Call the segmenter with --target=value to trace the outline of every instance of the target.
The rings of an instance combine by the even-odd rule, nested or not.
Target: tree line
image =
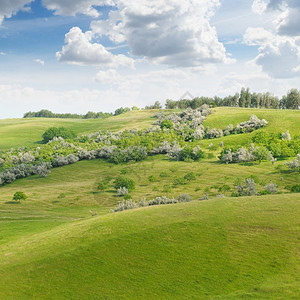
[[[292,89],[285,95],[280,99],[268,92],[264,93],[251,93],[249,88],[242,88],[240,92],[234,95],[230,95],[223,98],[217,96],[211,97],[197,97],[191,100],[184,99],[177,101],[167,99],[165,104],[166,109],[185,109],[189,107],[195,109],[205,104],[210,105],[214,107],[218,106],[241,107],[257,108],[290,109],[298,109],[300,106],[300,91],[297,89]]]

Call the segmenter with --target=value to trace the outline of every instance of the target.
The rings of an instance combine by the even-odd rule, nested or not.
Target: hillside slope
[[[2,299],[151,299],[186,299],[190,298],[213,299],[281,299],[298,299],[300,295],[300,269],[299,252],[300,242],[299,227],[300,205],[299,194],[295,194],[215,200],[146,208],[102,216],[59,226],[49,231],[23,238],[0,246],[0,287]]]

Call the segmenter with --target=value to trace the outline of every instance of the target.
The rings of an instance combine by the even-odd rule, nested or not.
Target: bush
[[[121,187],[117,189],[117,195],[121,197],[121,196],[125,196],[128,195],[129,192],[127,188],[125,187]]]
[[[124,187],[129,191],[131,191],[135,189],[135,181],[127,177],[123,176],[118,176],[115,181],[114,183],[114,187],[117,189],[122,188],[120,187]]]
[[[179,199],[177,200],[181,203],[182,202],[190,202],[192,200],[190,195],[186,193],[182,193],[184,194],[180,194],[177,199]]]
[[[256,189],[256,185],[253,179],[249,178],[246,178],[245,181],[240,184],[236,186],[235,187],[239,196],[246,196],[257,195]]]
[[[300,193],[300,184],[296,184],[291,187],[291,192],[296,193]]]
[[[183,161],[191,160],[196,161],[197,161],[200,159],[205,157],[204,153],[200,148],[199,146],[193,148],[189,146],[185,146],[179,153],[179,155],[178,160]]]
[[[26,200],[28,198],[26,194],[23,192],[18,191],[17,193],[16,191],[13,197],[13,200],[20,202],[22,200]]]
[[[196,180],[196,177],[194,173],[192,172],[187,173],[184,177],[184,179],[189,181]]]
[[[173,124],[171,120],[163,120],[160,124],[161,129],[165,128],[170,129],[172,129],[173,128]]]
[[[165,171],[164,171],[162,172],[161,172],[159,176],[162,178],[166,178],[171,176]]]
[[[269,183],[269,184],[265,186],[265,189],[268,193],[273,194],[277,193],[278,192],[278,188],[277,184],[275,184],[272,182]]]
[[[72,139],[76,137],[76,134],[72,131],[63,127],[58,127],[60,128],[54,127],[50,127],[43,133],[42,138],[43,136],[43,141],[44,143],[48,143],[51,140],[56,137],[61,137],[64,139]]]
[[[158,180],[156,176],[152,175],[151,174],[148,178],[149,182],[157,182]]]
[[[109,186],[109,181],[105,179],[104,179],[100,181],[98,185],[98,189],[101,191],[102,191],[106,190]]]
[[[175,178],[173,182],[174,187],[175,186],[180,185],[185,185],[186,183],[185,179],[182,177],[178,177],[180,178]]]

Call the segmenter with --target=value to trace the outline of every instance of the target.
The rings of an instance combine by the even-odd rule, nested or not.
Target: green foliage
[[[130,108],[126,107],[125,108],[121,107],[117,109],[116,108],[114,115],[116,116],[130,111]]]
[[[42,109],[44,110],[42,110],[38,112],[28,112],[24,114],[23,118],[55,118],[74,119],[95,119],[100,118],[105,119],[113,115],[111,113],[107,113],[99,112],[97,113],[89,111],[86,115],[76,114],[66,113],[62,114],[58,113],[54,113],[48,110]]]
[[[159,176],[162,178],[166,178],[171,176],[167,173],[169,172],[164,171],[162,172],[161,172]]]
[[[154,175],[150,175],[148,178],[149,182],[157,182],[158,180],[158,178]]]
[[[258,161],[259,161],[260,164],[262,162],[260,161],[268,160],[270,156],[268,149],[267,149],[264,147],[258,147],[254,152],[253,150],[254,159]]]
[[[64,139],[72,139],[76,137],[76,134],[72,131],[63,127],[58,127],[60,128],[54,127],[50,127],[44,132],[42,136],[43,138],[43,142],[46,143],[56,137],[61,137]]]
[[[105,179],[104,179],[100,181],[98,185],[98,189],[101,191],[103,191],[107,189],[108,189],[109,185],[109,180]]]
[[[130,191],[134,190],[135,188],[135,181],[133,179],[123,176],[118,176],[115,181],[114,184],[115,189],[120,189],[118,188],[124,187]]]
[[[292,191],[290,192],[296,193],[300,193],[300,184],[296,184],[292,186],[290,190]]]
[[[26,200],[28,198],[26,194],[24,192],[18,191],[17,193],[16,191],[13,197],[13,200],[20,202],[22,200]]]
[[[179,160],[182,161],[190,160],[197,161],[205,157],[205,156],[204,152],[200,149],[194,150],[193,147],[187,146],[180,151],[179,156]]]
[[[185,178],[183,177],[177,177],[179,178],[175,178],[173,181],[173,185],[176,186],[181,185],[185,185],[186,183]]]
[[[191,172],[187,173],[184,177],[184,179],[189,181],[196,180],[196,174],[195,176],[194,172]]]
[[[161,129],[165,128],[170,129],[174,128],[173,127],[173,122],[170,120],[163,120],[160,124]]]

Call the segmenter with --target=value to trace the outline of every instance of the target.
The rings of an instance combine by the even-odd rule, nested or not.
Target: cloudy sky
[[[21,117],[26,111],[35,111],[45,108],[57,112],[85,113],[89,110],[96,111],[112,111],[121,106],[136,106],[143,107],[158,100],[162,102],[167,98],[177,100],[187,91],[196,96],[223,96],[237,92],[244,86],[258,92],[270,91],[279,96],[284,95],[290,88],[299,88],[300,76],[300,0],[133,0],[0,0],[0,118]]]

